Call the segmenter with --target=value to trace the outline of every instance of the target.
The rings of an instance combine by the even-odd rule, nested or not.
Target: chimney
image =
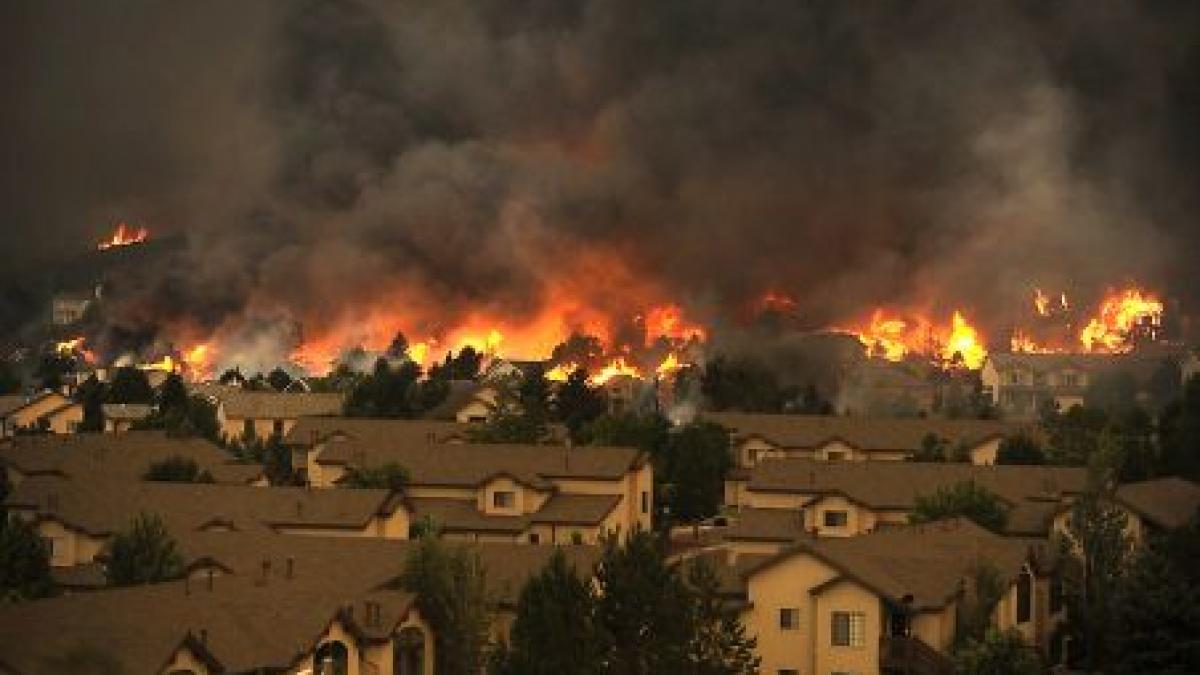
[[[287,579],[292,579],[294,575],[294,570],[295,562],[293,557],[289,556],[286,560],[285,577]]]

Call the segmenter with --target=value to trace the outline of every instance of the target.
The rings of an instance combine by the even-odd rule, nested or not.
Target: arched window
[[[400,630],[394,640],[394,663],[393,670],[396,675],[423,675],[425,660],[425,636],[423,631],[417,627],[409,626]]]
[[[317,649],[314,655],[313,671],[314,675],[347,675],[349,671],[348,666],[348,648],[339,641],[331,641],[323,644]]]

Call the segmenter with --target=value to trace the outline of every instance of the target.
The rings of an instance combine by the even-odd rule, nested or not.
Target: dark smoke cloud
[[[378,297],[395,281],[421,286],[449,313],[480,303],[519,315],[536,309],[545,280],[572,271],[579,246],[611,248],[699,312],[734,309],[769,287],[794,294],[809,325],[839,320],[880,302],[962,305],[993,318],[1027,299],[1031,283],[1086,292],[1130,279],[1156,284],[1192,303],[1200,231],[1200,4],[1182,2],[726,2],[721,0],[355,1],[157,3],[156,1],[10,3],[1,11],[4,160],[0,207],[6,242],[0,263],[20,275],[94,239],[118,218],[188,235],[189,254],[145,294],[159,307],[213,327],[255,299],[307,320],[341,316],[350,297]]]

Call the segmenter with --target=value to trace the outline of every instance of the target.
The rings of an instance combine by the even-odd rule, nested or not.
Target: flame
[[[941,352],[942,359],[949,364],[959,361],[969,369],[980,369],[987,356],[987,350],[983,345],[978,332],[964,317],[960,311],[954,311],[952,319],[952,324],[949,336],[944,341]]]
[[[579,366],[571,361],[567,363],[558,364],[546,371],[545,376],[547,380],[554,382],[566,382],[570,376],[577,370]]]
[[[176,373],[180,368],[179,364],[171,355],[165,355],[159,360],[152,362],[140,364],[137,367],[142,370],[153,371],[160,371],[170,373]]]
[[[1034,302],[1035,310],[1039,316],[1049,316],[1049,299],[1040,288],[1034,288]]]
[[[665,338],[681,341],[706,340],[706,332],[704,328],[686,321],[681,308],[674,304],[665,304],[652,307],[648,310],[644,323],[646,346],[651,346],[658,338]]]
[[[971,369],[980,369],[988,353],[979,331],[969,323],[961,311],[955,310],[948,325],[937,325],[926,317],[906,318],[888,314],[883,308],[875,309],[866,327],[841,330],[857,337],[869,357],[898,362],[912,355],[921,355],[944,367],[961,365]]]
[[[1084,351],[1117,352],[1124,352],[1132,349],[1129,339],[1136,326],[1148,324],[1156,327],[1161,325],[1164,304],[1154,295],[1136,288],[1130,288],[1122,291],[1111,291],[1103,300],[1097,316],[1091,319],[1081,332],[1079,338]]]
[[[95,353],[85,347],[86,339],[84,336],[78,336],[55,344],[55,352],[60,356],[68,357],[75,356],[81,357],[86,363],[93,364],[97,363],[97,357]]]
[[[625,357],[619,357],[614,359],[605,366],[597,373],[589,378],[590,383],[594,385],[602,385],[617,376],[628,376],[641,379],[642,375],[638,368],[627,363]]]
[[[150,238],[150,233],[148,229],[143,227],[133,227],[128,225],[124,222],[120,222],[113,233],[109,238],[98,243],[98,250],[107,250],[111,248],[126,246],[142,243]]]
[[[668,354],[666,358],[656,367],[656,374],[660,377],[666,377],[680,370],[682,365],[674,352]]]
[[[431,348],[430,341],[413,343],[409,345],[406,352],[409,359],[414,362],[420,364],[425,363],[430,354]]]

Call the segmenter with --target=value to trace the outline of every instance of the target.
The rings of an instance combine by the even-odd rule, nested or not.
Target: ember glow
[[[954,311],[948,322],[939,324],[924,316],[905,316],[879,308],[873,312],[869,321],[862,326],[841,330],[855,336],[863,345],[868,356],[898,362],[910,357],[922,357],[944,367],[964,367],[975,370],[981,367],[988,353],[980,332],[969,322],[961,311]]]
[[[1151,340],[1159,339],[1161,333],[1164,304],[1153,292],[1134,286],[1111,290],[1102,297],[1092,316],[1074,314],[1066,293],[1061,293],[1053,304],[1040,289],[1035,289],[1033,303],[1038,325],[1015,329],[1010,339],[1010,347],[1013,352],[1034,353],[1126,353],[1133,349],[1140,330]]]
[[[148,240],[150,236],[150,232],[147,228],[141,227],[134,227],[122,222],[117,225],[112,235],[108,238],[99,242],[97,246],[98,250],[107,250],[113,248],[133,245],[142,243]]]
[[[1091,319],[1081,332],[1079,339],[1085,351],[1116,352],[1128,351],[1133,348],[1130,339],[1136,327],[1142,326],[1155,329],[1161,326],[1164,307],[1162,302],[1154,295],[1136,288],[1132,288],[1121,291],[1110,292],[1103,300],[1097,316]]]

